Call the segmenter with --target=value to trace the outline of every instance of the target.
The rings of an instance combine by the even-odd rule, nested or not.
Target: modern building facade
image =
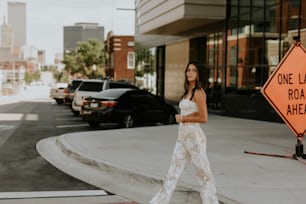
[[[261,88],[291,46],[298,40],[306,47],[306,0],[192,0],[168,1],[164,0],[136,0],[136,33],[135,38],[137,49],[155,49],[155,65],[157,76],[157,94],[169,100],[178,101],[183,93],[184,73],[186,64],[190,61],[197,61],[200,67],[200,80],[207,94],[208,105],[210,109],[228,115],[262,120],[281,121],[280,118],[260,94]]]
[[[63,47],[64,49],[64,54],[68,52],[75,51],[77,47],[78,42],[84,42],[89,40],[90,39],[95,39],[99,41],[104,42],[104,27],[99,25],[98,23],[75,23],[75,25],[71,26],[66,26],[65,25],[63,34],[64,40],[63,39],[64,43]]]

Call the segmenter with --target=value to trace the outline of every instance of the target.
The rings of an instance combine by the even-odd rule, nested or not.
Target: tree
[[[146,73],[148,73],[152,74],[154,70],[153,71],[153,67],[154,57],[149,49],[143,49],[136,52],[136,67],[140,67],[140,70],[137,70],[135,74],[137,76],[142,76]]]
[[[38,70],[34,72],[28,72],[28,70],[25,74],[25,82],[28,84],[32,82],[33,81],[38,81],[40,78],[41,74],[39,70]]]
[[[95,39],[91,39],[85,42],[79,42],[76,51],[68,54],[65,54],[63,62],[64,66],[65,64],[65,69],[68,73],[73,75],[77,73],[80,74],[85,77],[90,78],[100,78],[105,77],[104,71],[105,57],[105,53],[104,44]]]

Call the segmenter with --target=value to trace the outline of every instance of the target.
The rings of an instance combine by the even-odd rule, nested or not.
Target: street
[[[19,102],[21,103],[4,105],[0,107],[1,122],[0,120],[1,134],[0,165],[0,191],[4,192],[17,191],[31,191],[54,190],[69,190],[94,189],[94,187],[85,184],[66,175],[47,163],[36,151],[36,144],[40,139],[69,132],[89,130],[88,126],[77,117],[72,114],[68,107],[58,105],[48,102]]]
[[[96,130],[92,128],[78,116],[75,116],[71,111],[69,105],[58,105],[52,100],[48,98],[49,94],[49,87],[45,86],[29,86],[17,96],[7,97],[0,97],[1,101],[0,106],[0,197],[0,203],[9,201],[6,199],[33,197],[41,198],[44,197],[75,197],[79,196],[92,197],[97,197],[101,202],[100,196],[111,194],[81,181],[70,176],[57,169],[44,160],[36,151],[36,143],[41,139],[71,132],[76,132]],[[109,129],[109,127],[102,126],[98,129]],[[29,192],[28,195],[23,193],[21,192]]]

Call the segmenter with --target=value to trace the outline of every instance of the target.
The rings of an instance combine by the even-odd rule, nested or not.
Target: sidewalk
[[[209,122],[202,126],[207,136],[207,152],[213,173],[216,179],[218,196],[221,203],[230,204],[273,204],[306,203],[306,166],[297,160],[273,157],[245,154],[244,151],[285,155],[292,155],[295,151],[296,138],[285,124],[258,121],[226,117],[210,114]],[[178,125],[144,127],[138,128],[74,133],[57,136],[42,140],[37,145],[38,152],[53,165],[65,172],[95,186],[140,203],[148,203],[151,198],[157,191],[166,175],[177,135]],[[172,200],[174,204],[186,203],[191,204],[200,202],[197,179],[192,165],[189,165],[182,176]]]
[[[0,95],[0,105],[4,105],[8,104],[17,103],[21,101],[34,101],[32,100],[39,101],[54,101],[54,100],[49,98],[49,93],[50,87],[46,86],[27,86],[27,90],[23,89],[18,90],[16,94],[6,96]]]

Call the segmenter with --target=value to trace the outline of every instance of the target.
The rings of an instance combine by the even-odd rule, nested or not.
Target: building
[[[1,26],[1,33],[0,37],[1,37],[0,45],[3,46],[8,47],[12,47],[14,43],[13,32],[12,26],[7,24],[7,22],[4,16],[3,19],[3,24]]]
[[[95,39],[99,41],[104,42],[104,27],[99,25],[98,23],[75,23],[75,25],[71,26],[65,26],[63,31],[64,35],[64,43],[63,47],[64,49],[63,53],[71,52],[76,50],[78,42],[84,42],[89,40],[90,39]]]
[[[106,45],[106,50],[108,54],[109,58],[107,60],[106,70],[105,71],[107,76],[114,79],[115,80],[123,80],[131,82],[134,82],[135,57],[135,55],[134,48],[135,50],[134,36],[128,36],[114,35],[110,31],[107,36]]]
[[[200,66],[200,80],[207,94],[207,100],[210,110],[215,110],[226,115],[272,121],[281,121],[281,119],[260,94],[260,90],[270,75],[292,44],[298,40],[306,47],[306,0],[267,0],[263,1],[245,0],[204,0],[200,1],[186,0],[179,1],[149,0],[136,0],[136,31],[135,38],[137,49],[155,49],[154,65],[157,76],[157,94],[169,100],[178,101],[183,91],[185,65],[190,61],[197,61]]]
[[[38,52],[37,59],[38,62],[41,66],[42,67],[46,65],[46,55],[45,50],[39,50],[38,49],[37,54]]]
[[[14,46],[19,47],[21,47],[27,44],[27,26],[26,21],[27,23],[26,12],[26,3],[24,2],[17,2],[9,1],[8,4],[8,24],[12,26],[13,32]]]
[[[58,64],[62,63],[63,59],[63,53],[55,53],[54,60],[54,64]]]
[[[13,94],[17,92],[24,84],[26,79],[26,73],[33,73],[40,69],[40,65],[44,62],[45,55],[44,51],[38,51],[38,49],[33,46],[27,45],[27,33],[26,2],[20,2],[8,1],[8,22],[6,22],[5,16],[3,19],[3,23],[1,26],[0,56],[0,70],[1,74],[0,87],[0,94],[7,95]]]
[[[3,17],[3,23],[1,26],[1,30],[0,37],[1,35],[0,42],[0,61],[3,61],[11,58],[13,51],[13,31],[11,26],[7,24],[5,17]]]

